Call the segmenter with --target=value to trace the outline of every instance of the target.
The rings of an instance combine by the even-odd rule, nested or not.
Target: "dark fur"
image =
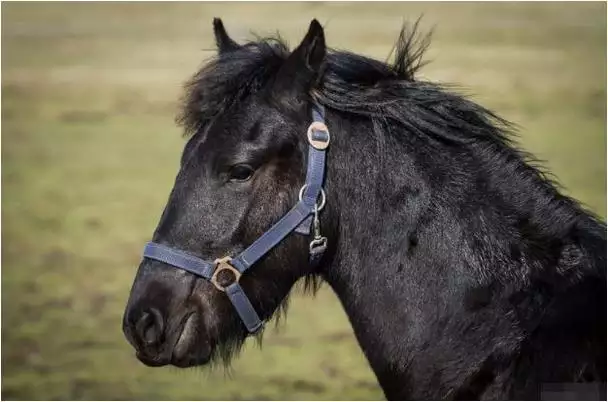
[[[263,39],[240,46],[228,37],[219,19],[214,22],[219,54],[189,81],[180,120],[189,136],[175,186],[154,239],[210,260],[237,251],[249,244],[291,207],[305,176],[305,134],[312,97],[327,108],[327,121],[332,137],[327,172],[328,206],[320,220],[332,246],[316,271],[306,264],[307,238],[294,234],[241,279],[259,314],[268,319],[282,305],[297,278],[324,279],[337,294],[348,315],[359,342],[388,398],[537,399],[546,383],[606,382],[606,225],[556,188],[530,157],[514,147],[508,123],[482,107],[438,85],[414,79],[429,36],[417,42],[414,30],[402,30],[392,65],[347,52],[326,50],[322,28],[313,22],[306,38],[292,54],[280,39]],[[226,298],[205,281],[159,263],[142,262],[125,315],[125,333],[148,363],[187,365],[199,364],[220,355],[226,362],[244,341],[244,330]],[[195,311],[197,326],[185,361],[170,356],[185,313]],[[152,307],[160,310],[167,323],[156,328],[158,341],[149,348],[141,344],[142,331],[136,328],[142,312]],[[250,183],[237,187],[225,180],[227,168],[244,158],[257,169]]]

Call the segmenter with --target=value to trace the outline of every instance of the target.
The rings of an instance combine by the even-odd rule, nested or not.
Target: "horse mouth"
[[[199,322],[199,318],[197,314],[193,312],[186,316],[180,332],[174,345],[169,363],[177,367],[183,368],[201,365],[208,363],[211,356],[211,350],[208,341],[200,339],[197,335],[198,331],[197,327]]]

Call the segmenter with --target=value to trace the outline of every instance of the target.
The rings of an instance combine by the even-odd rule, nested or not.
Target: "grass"
[[[211,18],[220,15],[235,38],[249,37],[249,29],[266,35],[278,29],[293,46],[303,35],[312,16],[324,22],[329,45],[385,59],[404,19],[412,20],[424,13],[423,26],[437,29],[428,57],[433,61],[423,72],[423,78],[459,84],[462,91],[520,126],[522,146],[544,160],[565,190],[605,218],[606,208],[606,3],[333,3],[2,3],[2,399],[377,399],[383,396],[353,336],[338,299],[326,287],[315,298],[294,296],[286,322],[266,332],[262,351],[253,342],[233,364],[232,370],[148,368],[139,363],[121,333],[121,317],[143,245],[155,227],[171,187],[183,142],[173,122],[181,85],[212,52]]]

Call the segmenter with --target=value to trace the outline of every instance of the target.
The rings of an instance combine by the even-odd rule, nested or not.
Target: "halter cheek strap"
[[[313,121],[307,132],[309,145],[307,173],[305,183],[299,194],[299,202],[267,231],[243,251],[234,257],[226,257],[210,262],[180,250],[162,244],[151,242],[147,243],[142,256],[179,268],[208,280],[220,291],[225,292],[248,331],[254,333],[260,330],[263,325],[261,320],[239,283],[240,276],[292,232],[309,235],[312,226],[314,237],[309,246],[311,262],[318,262],[326,249],[327,239],[321,235],[318,217],[326,202],[323,186],[325,167],[326,151],[330,141],[329,133],[324,123],[324,108],[318,104],[313,104]],[[223,285],[217,281],[221,271],[228,271],[233,278],[232,283]],[[320,204],[316,203],[321,196]]]

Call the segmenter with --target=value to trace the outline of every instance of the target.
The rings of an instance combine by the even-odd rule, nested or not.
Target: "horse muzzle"
[[[123,332],[128,341],[135,348],[137,358],[143,363],[149,366],[161,366],[170,364],[180,367],[186,367],[205,364],[210,360],[212,352],[211,342],[207,334],[202,309],[197,303],[190,301],[188,281],[179,282],[179,286],[175,285],[171,288],[159,278],[148,276],[150,271],[156,274],[162,272],[163,268],[155,266],[162,264],[152,262],[153,267],[148,267],[145,261],[140,268],[141,277],[146,279],[138,283],[137,289],[132,294],[123,318]],[[174,273],[174,269],[168,269],[169,273]]]

